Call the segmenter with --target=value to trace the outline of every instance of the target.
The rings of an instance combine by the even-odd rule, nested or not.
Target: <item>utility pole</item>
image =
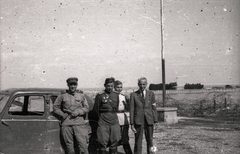
[[[163,3],[162,1],[164,0],[160,0],[160,12],[161,24],[160,28],[161,26],[161,50],[162,66],[162,82],[163,88],[162,87],[163,96],[163,107],[165,107],[165,98],[166,94],[165,81],[165,63],[164,52],[163,48],[164,44],[162,43],[164,43],[163,38]]]
[[[168,124],[173,124],[178,122],[177,113],[178,108],[169,107],[165,107],[166,99],[166,95],[165,78],[165,62],[164,51],[163,47],[164,47],[163,31],[163,0],[160,0],[160,10],[161,26],[161,49],[162,67],[162,81],[163,89],[162,87],[163,97],[163,107],[158,107],[157,110],[159,114],[159,121],[162,121]]]

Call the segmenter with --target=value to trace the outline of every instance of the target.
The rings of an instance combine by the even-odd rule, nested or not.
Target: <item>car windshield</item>
[[[0,113],[1,113],[7,102],[9,97],[9,95],[4,94],[0,94]]]

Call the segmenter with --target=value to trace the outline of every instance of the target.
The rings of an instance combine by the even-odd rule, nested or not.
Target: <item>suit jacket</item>
[[[131,92],[130,101],[130,124],[138,125],[142,125],[144,121],[144,119],[145,117],[148,125],[153,125],[153,123],[157,123],[158,121],[156,106],[155,99],[155,95],[152,91],[146,90],[145,98],[143,99],[141,95],[139,90],[132,93]]]

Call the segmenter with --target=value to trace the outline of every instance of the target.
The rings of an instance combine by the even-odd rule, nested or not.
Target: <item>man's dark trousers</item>
[[[148,125],[146,121],[146,119],[145,119],[143,124],[141,125],[136,125],[134,126],[137,132],[136,134],[135,132],[135,139],[134,154],[142,154],[142,146],[143,134],[144,132],[145,136],[147,144],[147,154],[150,154],[150,149],[153,145],[153,125]]]

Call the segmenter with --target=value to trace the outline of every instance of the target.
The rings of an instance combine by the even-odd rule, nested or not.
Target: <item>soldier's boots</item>
[[[123,144],[123,147],[126,154],[133,154],[131,148],[129,144]]]
[[[80,152],[80,154],[90,154],[87,152]]]
[[[109,148],[109,154],[117,154],[117,147],[113,147],[115,148]]]
[[[106,149],[99,149],[99,154],[107,154]]]

